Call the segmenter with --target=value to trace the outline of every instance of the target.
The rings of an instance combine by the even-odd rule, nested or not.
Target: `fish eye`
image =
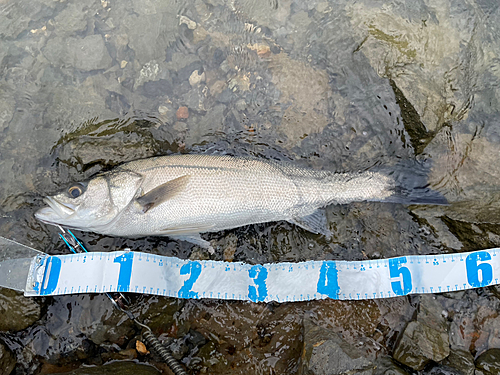
[[[68,193],[71,198],[76,198],[80,196],[83,192],[82,188],[78,185],[73,185],[68,189]]]

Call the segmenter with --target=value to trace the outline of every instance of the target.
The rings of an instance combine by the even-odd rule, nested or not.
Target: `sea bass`
[[[323,208],[331,204],[344,204],[356,201],[383,201],[409,203],[445,204],[446,200],[441,194],[426,187],[423,181],[426,177],[420,173],[411,174],[404,178],[387,172],[336,173],[297,167],[292,164],[252,158],[209,155],[173,155],[139,160],[126,163],[109,172],[100,174],[86,182],[75,183],[57,195],[45,197],[44,202],[49,206],[39,210],[35,215],[42,222],[106,235],[131,237],[154,236],[166,236],[191,242],[211,250],[210,243],[200,238],[200,233],[219,231],[257,223],[285,220],[314,233],[329,234]]]

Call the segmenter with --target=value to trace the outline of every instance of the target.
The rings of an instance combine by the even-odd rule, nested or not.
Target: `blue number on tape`
[[[493,278],[493,271],[492,266],[488,263],[484,262],[485,261],[491,260],[491,255],[487,252],[482,251],[474,253],[468,255],[466,259],[466,265],[467,279],[469,284],[473,287],[482,287],[490,284]],[[481,271],[481,282],[479,279],[479,271]],[[482,261],[485,263],[478,263],[478,261]]]
[[[318,293],[324,294],[333,299],[338,299],[340,290],[338,283],[338,273],[335,261],[324,261],[321,266],[319,278],[317,288]]]
[[[120,292],[128,292],[129,290],[132,272],[133,254],[132,252],[127,252],[115,258],[113,262],[120,264],[120,268],[118,280],[117,291]]]
[[[398,281],[391,282],[391,286],[393,291],[396,295],[405,295],[409,293],[412,289],[412,282],[411,273],[408,268],[400,265],[407,263],[407,257],[402,257],[398,258],[393,258],[389,259],[389,269],[391,278],[396,278],[400,276],[403,278]]]
[[[255,286],[251,285],[249,287],[249,291],[248,298],[254,302],[264,301],[268,294],[266,283],[268,272],[267,268],[266,268],[261,265],[256,265],[251,267],[249,271],[249,276],[253,279]]]
[[[46,267],[41,289],[40,291],[40,295],[50,295],[56,289],[60,274],[61,266],[61,259],[55,256],[51,256],[48,261]]]
[[[181,267],[180,271],[180,275],[191,275],[187,280],[185,280],[184,284],[178,293],[178,298],[198,298],[198,293],[191,290],[191,289],[201,273],[202,267],[199,262],[188,262]]]

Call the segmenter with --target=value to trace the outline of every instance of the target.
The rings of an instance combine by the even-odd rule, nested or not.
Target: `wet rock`
[[[500,373],[500,349],[496,348],[488,350],[480,355],[476,360],[476,370],[475,375],[495,375]]]
[[[41,307],[37,299],[24,297],[22,293],[12,290],[4,288],[0,288],[0,331],[17,331],[25,329],[41,318]]]
[[[426,294],[418,296],[420,301],[417,316],[417,321],[428,326],[429,327],[441,332],[446,333],[448,330],[448,323],[445,316],[445,312],[443,306],[439,300],[444,298],[443,296]]]
[[[202,346],[197,354],[198,357],[202,359],[203,370],[207,373],[226,373],[230,372],[230,361],[222,354],[218,351],[216,345],[211,341],[206,344]]]
[[[469,351],[461,350],[452,350],[449,356],[444,360],[443,360],[442,364],[452,369],[453,369],[461,375],[474,375],[475,369],[474,358]]]
[[[57,66],[70,66],[83,71],[89,71],[109,68],[112,64],[112,60],[105,45],[103,38],[99,35],[90,35],[82,39],[80,38],[68,38],[56,37],[48,41],[43,51],[44,56],[53,64]]]
[[[449,342],[447,333],[441,332],[419,322],[413,321],[409,323],[394,350],[393,357],[398,361],[416,370],[421,370],[431,361],[439,362],[448,356],[450,352],[449,346]]]
[[[159,298],[155,296],[149,298],[141,304],[141,310],[140,315],[151,329],[155,332],[168,332],[172,335],[176,336],[185,334],[188,328],[179,327],[176,322],[176,317],[177,315],[184,305],[185,300],[174,298]]]
[[[350,373],[365,374],[372,374],[376,366],[357,349],[349,344],[336,333],[318,326],[313,321],[307,314],[304,318],[304,344],[299,374],[304,375],[312,375],[329,374],[329,375]]]
[[[160,373],[158,370],[151,366],[146,365],[137,363],[130,361],[124,361],[120,362],[115,362],[101,366],[93,367],[83,367],[69,372],[61,373],[64,375],[110,375],[114,374],[129,375],[145,374],[143,375],[159,375]]]
[[[376,367],[374,371],[373,370],[373,375],[408,375],[408,373],[395,363],[393,359],[389,357],[382,357],[375,362]]]
[[[463,372],[459,370],[443,365],[440,364],[435,366],[430,369],[426,369],[425,372],[426,375],[463,375]]]
[[[16,364],[16,360],[11,352],[0,342],[0,374],[3,375],[9,375],[12,371],[14,368]]]

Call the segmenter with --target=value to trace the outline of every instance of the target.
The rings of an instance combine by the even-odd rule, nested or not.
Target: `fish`
[[[130,237],[167,236],[175,240],[184,240],[214,252],[210,242],[201,238],[201,233],[222,231],[247,225],[284,220],[313,233],[330,236],[324,208],[332,204],[345,204],[362,201],[392,202],[410,204],[447,204],[446,198],[440,193],[428,187],[426,180],[428,171],[422,172],[423,168],[413,168],[411,172],[397,173],[386,169],[339,173],[295,166],[290,162],[281,162],[258,158],[221,155],[187,154],[155,157],[128,162],[83,182],[75,182],[54,196],[47,196],[42,200],[47,206],[40,209],[34,215],[43,223],[111,236]]]

